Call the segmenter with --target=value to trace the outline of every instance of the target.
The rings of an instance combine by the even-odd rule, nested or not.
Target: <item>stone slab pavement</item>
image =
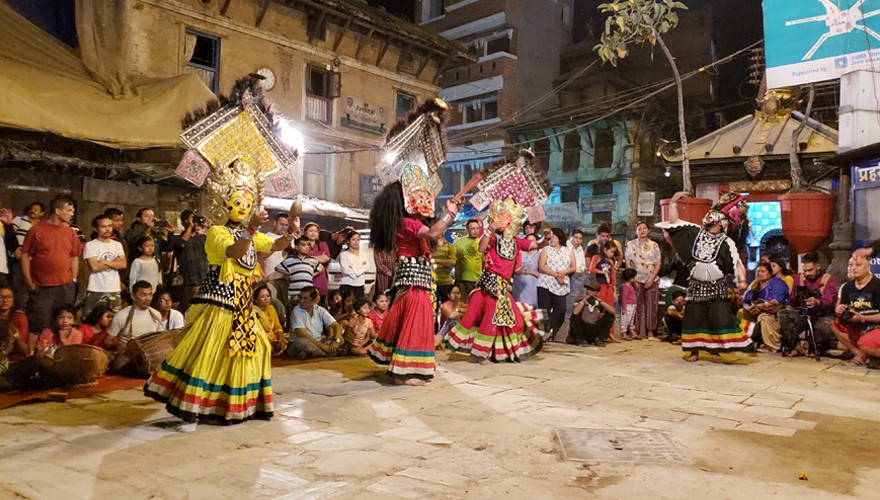
[[[21,405],[0,412],[0,498],[126,499],[319,498],[627,498],[647,496],[654,498],[876,498],[876,485],[880,483],[880,442],[874,437],[880,421],[880,372],[846,366],[835,360],[784,359],[773,355],[742,355],[739,363],[728,365],[704,360],[693,364],[682,362],[678,348],[667,344],[636,341],[596,348],[553,344],[526,363],[480,366],[457,354],[440,353],[437,377],[424,388],[389,386],[382,368],[365,359],[332,360],[276,369],[272,375],[278,410],[273,419],[232,426],[183,425],[137,391],[119,391],[67,402]],[[564,461],[556,435],[559,428],[657,431],[683,461],[633,460]],[[611,447],[624,447],[614,438]]]

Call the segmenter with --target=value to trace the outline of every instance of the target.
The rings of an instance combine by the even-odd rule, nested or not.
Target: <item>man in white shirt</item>
[[[326,309],[316,304],[320,296],[317,289],[313,287],[306,287],[301,292],[298,305],[294,308],[291,314],[291,337],[288,347],[288,355],[295,358],[301,359],[333,356],[343,344],[341,326]]]
[[[121,308],[121,280],[118,272],[128,267],[122,244],[112,239],[113,225],[111,218],[106,215],[99,215],[93,219],[92,227],[98,237],[86,243],[83,253],[83,257],[90,269],[87,290],[83,307],[83,317],[87,317],[96,306],[103,303],[110,307],[115,313]]]
[[[288,284],[288,277],[280,272],[276,271],[277,266],[285,259],[283,250],[266,254],[260,254],[264,257],[260,265],[265,274],[265,280],[273,297],[286,303]],[[286,213],[280,213],[275,216],[273,230],[266,234],[274,240],[282,236],[287,232],[289,225],[289,215]]]
[[[130,360],[124,355],[126,346],[130,340],[153,332],[162,331],[161,314],[150,306],[153,296],[152,286],[147,281],[137,281],[132,288],[132,305],[121,310],[115,315],[108,331],[108,337],[104,347],[109,351],[117,353],[112,365],[112,370],[128,372],[126,366]]]
[[[22,249],[25,237],[30,228],[39,223],[45,213],[45,204],[35,201],[25,208],[24,215],[18,216],[12,219],[12,223],[19,248],[14,253],[14,259],[10,261],[10,271],[12,284],[15,295],[15,307],[23,309],[27,302],[29,291],[24,279],[20,262],[22,257]]]
[[[584,232],[578,228],[572,231],[567,243],[568,248],[573,252],[575,259],[576,271],[571,277],[571,292],[567,300],[568,312],[572,311],[575,304],[585,296],[584,287],[588,278],[588,264],[586,261],[584,248],[582,247]]]

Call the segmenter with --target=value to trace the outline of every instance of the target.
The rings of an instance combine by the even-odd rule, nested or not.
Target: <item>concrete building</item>
[[[104,30],[113,25],[120,48],[118,72],[129,81],[170,80],[192,72],[214,93],[228,93],[235,80],[250,73],[264,74],[267,94],[278,114],[303,135],[305,148],[298,180],[302,194],[352,206],[368,206],[379,188],[373,169],[389,128],[419,102],[437,96],[441,66],[469,57],[459,45],[359,0],[286,1],[238,0],[134,0],[105,8],[95,3],[94,24]],[[157,182],[180,188],[160,211],[159,216],[171,215],[195,202],[195,191],[174,180],[173,172],[182,151],[176,136],[184,113],[207,102],[207,90],[187,108],[168,107],[172,141],[161,145],[162,154],[136,146],[124,154],[110,147],[96,155],[98,138],[85,138],[80,147],[65,150],[67,164],[89,165],[87,169],[62,171],[75,177],[64,183],[67,191],[83,202],[85,176],[120,185],[115,189],[104,186],[100,192],[126,193]],[[134,212],[138,207],[125,202],[136,199],[139,206],[160,206],[156,193],[151,196],[99,196],[94,205],[119,204]],[[124,157],[134,163],[150,165],[148,176],[126,175],[119,159]],[[59,173],[61,163],[42,157],[36,168]],[[67,27],[74,25],[71,11],[54,12],[52,22],[35,24],[50,25],[66,18]],[[48,198],[44,191],[22,193],[22,200]],[[54,132],[36,125],[23,127],[48,137]],[[82,212],[80,221],[88,221],[94,214],[90,208]],[[114,153],[117,161],[112,168],[101,168]],[[15,0],[13,5],[24,11],[27,2]],[[32,19],[40,14],[39,9],[26,12]]]
[[[441,87],[440,96],[450,104],[453,114],[447,131],[451,148],[440,174],[444,184],[439,200],[454,195],[473,174],[517,149],[509,139],[505,126],[522,117],[536,116],[543,110],[555,107],[558,101],[553,93],[553,80],[558,71],[560,51],[569,43],[571,20],[571,0],[421,0],[419,12],[422,26],[466,47],[475,60],[451,64],[439,80]]]

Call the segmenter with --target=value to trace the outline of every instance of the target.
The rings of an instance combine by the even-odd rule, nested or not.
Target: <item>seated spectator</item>
[[[830,326],[833,321],[834,308],[838,290],[838,281],[828,273],[823,273],[819,265],[819,256],[813,252],[805,255],[801,259],[802,272],[794,275],[794,291],[791,297],[791,309],[784,309],[778,313],[783,350],[790,356],[807,355],[816,354],[812,351],[818,347],[819,355],[837,343]],[[805,316],[810,316],[814,338],[808,338]],[[815,340],[816,346],[811,343]]]
[[[320,296],[316,288],[310,286],[301,290],[299,304],[293,309],[290,320],[292,332],[287,354],[298,359],[333,356],[343,344],[341,326],[326,309],[317,304]]]
[[[30,342],[27,315],[23,311],[14,309],[15,299],[12,287],[8,284],[0,283],[0,321],[5,321],[10,323],[9,329],[16,337],[13,350],[9,353],[10,361],[17,361],[28,355],[29,351],[28,346]]]
[[[442,345],[445,336],[459,321],[467,313],[467,303],[461,301],[461,288],[457,285],[453,285],[450,289],[448,296],[448,300],[441,305],[440,310],[440,326],[438,334],[437,345]]]
[[[6,392],[12,389],[12,383],[7,374],[10,364],[10,357],[13,353],[19,341],[17,332],[14,331],[14,326],[9,322],[4,320],[0,320],[0,393]]]
[[[375,298],[375,304],[373,309],[370,313],[370,318],[377,332],[379,332],[389,308],[389,297],[384,293],[378,293]]]
[[[108,337],[108,332],[114,316],[114,312],[108,304],[99,304],[93,308],[89,315],[85,319],[80,328],[83,335],[83,343],[100,347],[104,347]]]
[[[743,296],[742,305],[748,319],[758,322],[764,346],[759,352],[777,352],[780,348],[779,322],[776,315],[784,307],[789,304],[789,289],[786,283],[780,278],[772,275],[772,269],[771,264],[759,263],[755,273],[755,279]]]
[[[785,261],[781,258],[774,258],[769,263],[771,266],[772,272],[772,276],[783,280],[789,288],[789,294],[793,289],[794,279],[793,279]]]
[[[684,312],[686,301],[686,292],[681,290],[673,292],[672,298],[672,302],[667,309],[664,320],[668,335],[666,340],[673,343],[680,343],[683,325]]]
[[[338,289],[330,291],[327,297],[327,309],[333,317],[343,313],[343,298],[341,293]]]
[[[832,332],[845,350],[853,354],[852,364],[858,366],[866,365],[869,356],[875,358],[880,357],[880,285],[880,280],[871,274],[869,260],[856,253],[850,258],[847,269],[847,281],[840,289],[835,311],[837,319],[831,326]]]
[[[132,305],[122,309],[116,314],[111,323],[105,348],[116,356],[111,365],[111,370],[131,374],[138,373],[134,367],[128,367],[130,360],[124,355],[126,347],[129,341],[147,334],[163,330],[161,314],[150,306],[153,296],[153,289],[151,284],[145,281],[137,281],[132,286]]]
[[[176,330],[183,328],[185,323],[183,314],[179,311],[173,309],[173,300],[170,292],[166,291],[162,291],[155,295],[152,306],[161,316],[161,331]]]
[[[605,346],[605,340],[609,339],[615,318],[615,308],[613,304],[609,304],[598,298],[602,287],[596,282],[591,282],[586,285],[586,296],[574,306],[569,323],[569,334],[567,342],[581,346],[586,345]]]
[[[284,330],[276,310],[272,303],[272,297],[271,292],[267,285],[263,284],[258,286],[254,292],[254,310],[267,337],[272,347],[272,352],[273,356],[280,356],[285,352],[288,344],[288,336]]]
[[[51,357],[57,348],[63,345],[78,344],[83,344],[83,334],[78,329],[74,328],[74,319],[76,311],[73,305],[67,304],[55,308],[52,313],[52,322],[50,327],[45,329],[36,337],[32,337],[34,342],[30,349],[33,352],[42,354]]]
[[[369,300],[365,298],[360,298],[354,304],[354,315],[347,321],[343,337],[345,341],[345,347],[351,355],[363,356],[367,356],[367,348],[377,336],[375,328],[369,317],[371,309],[371,304]]]
[[[311,249],[311,244],[309,239],[303,236],[295,240],[294,251],[279,264],[276,266],[275,270],[282,275],[289,277],[289,282],[287,294],[288,301],[291,306],[297,302],[302,290],[308,287],[313,287],[313,279],[316,274],[320,273],[323,267],[316,259],[308,255]]]

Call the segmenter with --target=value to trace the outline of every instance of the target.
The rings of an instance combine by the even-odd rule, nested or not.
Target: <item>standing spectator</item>
[[[538,302],[539,308],[547,310],[549,315],[548,327],[551,332],[551,339],[564,323],[567,303],[566,298],[570,292],[570,280],[569,275],[575,272],[576,266],[574,255],[566,245],[566,235],[560,228],[553,228],[549,237],[549,245],[542,249],[539,260],[539,275],[537,285]]]
[[[384,294],[389,289],[393,275],[393,254],[386,252],[374,251],[374,262],[376,269],[376,275],[373,293],[374,301],[380,294]]]
[[[318,291],[312,286],[302,289],[299,303],[293,310],[290,321],[292,334],[288,348],[288,354],[294,358],[301,359],[320,357],[326,357],[334,355],[344,342],[342,338],[342,328],[328,311],[316,303],[319,297]]]
[[[530,235],[534,235],[539,238],[541,237],[537,230],[539,224],[527,220],[523,222],[523,237],[527,237]]]
[[[99,304],[107,304],[114,313],[121,308],[121,280],[118,272],[128,266],[122,245],[119,241],[112,240],[112,221],[105,215],[98,215],[91,223],[97,237],[84,245],[83,257],[87,264],[90,271],[85,299],[82,311],[83,316],[88,316],[92,310]]]
[[[14,218],[12,222],[17,240],[18,244],[18,248],[14,253],[14,260],[11,261],[11,281],[16,300],[15,307],[22,309],[26,306],[28,299],[29,291],[24,279],[21,262],[22,258],[22,250],[27,232],[43,218],[45,211],[45,206],[40,202],[35,201],[26,207],[23,215]]]
[[[585,248],[582,247],[584,234],[581,229],[576,229],[571,232],[566,245],[574,255],[576,270],[570,277],[571,283],[571,293],[568,297],[567,304],[569,312],[577,302],[585,296],[584,286],[587,280],[590,261],[585,258]],[[614,304],[613,299],[609,302]]]
[[[155,294],[152,306],[160,315],[160,319],[161,331],[176,330],[183,328],[185,323],[184,316],[180,311],[173,309],[173,300],[170,292],[166,291],[160,291]]]
[[[311,222],[305,225],[304,232],[306,238],[310,241],[311,246],[308,256],[316,260],[322,267],[318,273],[313,276],[313,286],[319,291],[321,302],[326,303],[326,298],[328,294],[329,281],[327,269],[332,258],[336,258],[341,251],[341,246],[338,247],[334,246],[335,253],[331,252],[330,245],[326,242],[319,239],[322,233],[318,224]],[[325,233],[329,235],[329,240],[335,244],[336,241],[344,241],[344,236],[339,233]]]
[[[264,274],[264,279],[274,297],[284,299],[288,285],[287,276],[275,269],[285,259],[284,250],[281,250],[267,254],[260,254],[261,262],[260,264]],[[289,227],[289,213],[283,212],[275,215],[273,222],[273,228],[271,232],[265,234],[274,241],[286,234]]]
[[[333,232],[318,229],[318,235],[317,240],[311,240],[317,242],[319,241],[325,244],[329,253],[329,260],[336,259],[342,250],[347,236],[350,232],[355,231],[354,227],[348,226],[337,232]],[[317,224],[313,223],[315,226],[317,229]]]
[[[10,258],[17,253],[18,247],[18,241],[16,237],[15,229],[12,223],[13,219],[12,212],[5,208],[0,208],[0,280],[4,281],[8,279],[11,271],[10,262]]]
[[[466,227],[467,235],[459,238],[454,242],[454,252],[456,257],[455,268],[455,284],[459,286],[465,299],[470,296],[482,272],[483,264],[483,254],[479,251],[480,231],[480,221],[476,219],[467,220]]]
[[[75,307],[70,304],[65,304],[55,308],[52,312],[52,319],[51,326],[47,327],[37,336],[32,337],[34,343],[30,347],[30,351],[46,355],[51,357],[57,348],[64,345],[83,344],[83,333],[74,327]]]
[[[51,312],[60,305],[73,303],[76,295],[76,280],[82,248],[74,231],[68,226],[74,214],[73,200],[64,194],[54,198],[50,204],[51,215],[47,221],[42,221],[30,229],[24,241],[22,257],[22,270],[30,295],[28,302],[28,320],[32,332],[41,332],[51,325]]]
[[[649,238],[649,229],[646,223],[640,221],[637,225],[637,238],[626,243],[625,256],[627,265],[637,271],[636,282],[637,303],[635,321],[636,331],[639,338],[653,340],[659,340],[654,336],[657,326],[658,314],[657,310],[659,298],[658,276],[661,265],[661,252],[658,244]]]
[[[140,281],[145,281],[149,283],[153,290],[158,290],[162,284],[162,276],[159,261],[154,257],[155,245],[155,239],[145,235],[136,240],[136,248],[139,256],[132,261],[129,277],[133,294],[133,288],[134,284]]]
[[[206,234],[207,228],[205,224],[207,220],[204,216],[200,216],[189,210],[185,210],[181,215],[181,221],[185,228],[183,232],[175,241],[175,250],[179,267],[178,271],[182,280],[183,290],[180,300],[180,312],[185,313],[189,306],[190,299],[196,295],[207,275],[208,269],[208,263],[205,247],[207,240]]]
[[[352,293],[357,302],[365,296],[365,289],[366,275],[369,268],[367,257],[360,250],[360,243],[361,235],[355,231],[353,231],[347,235],[345,242],[349,247],[339,254],[339,262],[341,271],[340,292],[344,295],[349,292]]]
[[[612,228],[610,224],[606,222],[603,222],[597,227],[596,238],[589,242],[586,247],[586,253],[587,257],[591,257],[600,254],[602,245],[607,241],[613,241],[618,248],[621,255],[623,255],[624,251],[622,244],[611,236]]]
[[[513,295],[516,302],[524,303],[534,305],[538,304],[538,294],[537,290],[538,278],[540,274],[538,269],[541,252],[536,249],[531,249],[521,253],[522,258],[521,265],[515,272],[513,287]],[[534,233],[526,235],[526,239],[537,243],[538,239]]]
[[[315,258],[308,256],[311,244],[306,236],[302,236],[295,240],[294,248],[294,252],[286,258],[276,267],[276,271],[288,277],[289,283],[287,293],[287,298],[291,306],[295,305],[299,298],[302,290],[313,286],[313,277],[319,273],[323,267]]]
[[[599,254],[592,256],[589,265],[589,271],[595,275],[596,282],[600,285],[599,297],[605,302],[611,304],[615,304],[617,295],[617,271],[621,260],[618,248],[613,242],[609,240],[602,244]]]
[[[637,285],[635,280],[637,272],[632,268],[624,270],[622,277],[623,282],[621,288],[621,321],[620,326],[621,338],[624,340],[632,340],[636,339],[635,323],[635,318],[637,303],[636,289]]]
[[[858,366],[866,365],[868,356],[876,357],[880,356],[880,284],[880,280],[871,274],[869,261],[863,257],[864,252],[857,252],[850,258],[847,269],[847,281],[840,289],[835,312],[838,319],[831,325],[832,332],[845,349],[853,354],[852,364]]]
[[[437,286],[437,296],[441,299],[447,297],[454,282],[452,274],[452,268],[456,262],[456,257],[455,248],[445,237],[437,240],[437,245],[433,257],[434,261],[435,283]]]
[[[153,247],[154,251],[153,258],[156,259],[160,271],[163,269],[162,252],[173,251],[172,245],[167,238],[167,232],[168,224],[164,221],[158,221],[155,216],[153,210],[145,207],[140,209],[137,213],[136,220],[132,223],[131,227],[125,234],[124,238],[128,244],[129,250],[128,258],[130,262],[141,256],[139,239],[143,237],[147,237],[153,240]],[[131,279],[132,282],[136,280]]]
[[[132,305],[122,309],[114,317],[109,329],[105,348],[116,355],[111,366],[112,370],[128,372],[132,371],[127,366],[130,360],[124,355],[127,344],[130,340],[151,333],[163,330],[161,314],[150,306],[153,296],[153,290],[151,284],[145,281],[138,281],[132,284]]]
[[[122,243],[125,241],[123,235],[122,237],[121,229],[124,223],[124,213],[116,207],[110,207],[104,210],[102,215],[107,217],[111,221],[112,229],[110,239]],[[93,230],[89,238],[89,241],[96,239],[98,236],[97,230]]]
[[[789,294],[787,285],[781,278],[772,275],[771,265],[766,263],[759,263],[755,272],[755,279],[743,295],[742,304],[748,319],[755,321],[760,325],[761,335],[764,346],[759,352],[778,352],[781,346],[779,331],[779,322],[776,316],[779,311],[789,303]]]
[[[83,343],[89,344],[103,348],[107,340],[109,329],[115,313],[105,304],[99,304],[91,310],[90,314],[83,320],[80,330],[83,335]]]
[[[375,296],[375,305],[373,309],[370,313],[370,318],[374,325],[377,332],[380,330],[389,308],[389,301],[388,296],[384,293],[380,293]]]

